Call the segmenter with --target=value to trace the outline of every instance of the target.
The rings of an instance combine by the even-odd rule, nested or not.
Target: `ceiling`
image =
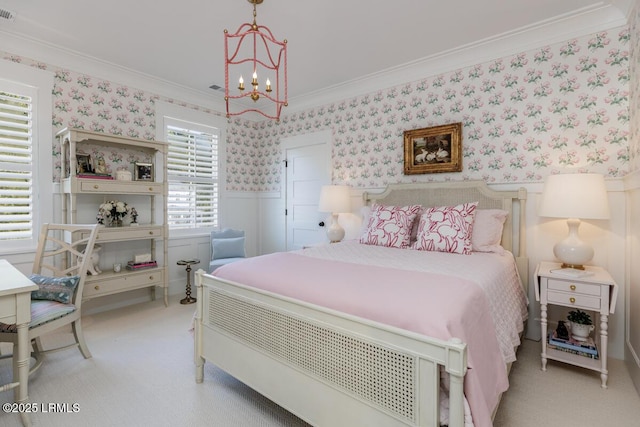
[[[288,39],[288,60],[289,100],[303,100],[311,95],[339,89],[345,92],[353,83],[396,74],[408,81],[410,68],[429,63],[443,65],[452,54],[488,52],[491,45],[499,47],[495,54],[509,53],[509,42],[522,51],[526,40],[540,46],[541,41],[564,40],[626,23],[633,0],[596,1],[592,0],[375,0],[364,1],[326,0],[312,2],[301,0],[265,0],[257,9],[257,22],[270,28],[276,39]],[[214,84],[224,86],[224,59],[223,30],[236,31],[241,24],[252,21],[252,4],[245,0],[183,0],[179,2],[160,0],[117,0],[103,1],[71,0],[0,0],[0,9],[6,9],[16,15],[14,21],[0,20],[0,39],[11,40],[0,44],[0,49],[19,54],[25,43],[36,45],[58,56],[91,57],[104,66],[138,73],[222,100],[224,93],[208,88]],[[52,64],[66,66],[52,59]]]

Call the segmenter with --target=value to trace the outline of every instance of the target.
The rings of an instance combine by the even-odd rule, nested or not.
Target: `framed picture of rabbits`
[[[462,172],[462,122],[406,131],[404,133],[404,174],[420,174],[450,172]]]

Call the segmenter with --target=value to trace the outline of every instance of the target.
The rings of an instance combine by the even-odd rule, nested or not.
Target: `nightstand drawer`
[[[557,304],[569,307],[577,307],[599,311],[601,306],[601,299],[597,297],[588,296],[580,294],[575,294],[564,292],[558,292],[550,290],[547,293],[547,299],[549,304]]]
[[[589,295],[600,297],[601,293],[601,286],[597,284],[590,284],[566,280],[548,279],[548,283],[547,285],[549,290],[555,290],[559,291]]]

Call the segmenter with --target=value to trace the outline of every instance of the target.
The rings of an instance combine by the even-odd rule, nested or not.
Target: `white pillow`
[[[360,209],[360,213],[362,216],[362,221],[359,234],[361,237],[367,230],[371,213],[371,207],[369,206],[364,206]]]
[[[480,252],[493,252],[501,254],[505,252],[504,248],[500,245],[504,224],[509,212],[498,209],[477,209],[471,239],[473,251]]]

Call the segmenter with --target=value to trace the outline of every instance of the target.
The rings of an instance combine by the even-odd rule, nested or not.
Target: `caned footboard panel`
[[[196,333],[196,357],[212,362],[302,418],[315,425],[328,425],[337,421],[330,416],[340,417],[340,421],[355,409],[360,420],[364,417],[372,425],[411,425],[434,426],[439,422],[439,365],[443,365],[452,378],[450,426],[462,425],[462,378],[466,370],[466,347],[462,343],[440,341],[252,289],[217,279],[199,272],[197,276],[198,306]],[[295,390],[283,390],[282,385],[272,384],[279,379],[306,389],[297,391],[304,394],[315,387],[317,403],[331,406],[323,410],[300,400]]]

